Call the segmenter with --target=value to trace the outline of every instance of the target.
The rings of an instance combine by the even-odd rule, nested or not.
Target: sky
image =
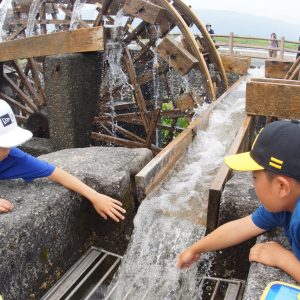
[[[202,9],[221,10],[237,11],[239,12],[248,13],[260,16],[265,16],[270,18],[282,20],[286,22],[300,25],[300,19],[299,15],[300,11],[300,0],[250,0],[246,1],[240,0],[185,0],[186,3],[192,6],[192,8]]]

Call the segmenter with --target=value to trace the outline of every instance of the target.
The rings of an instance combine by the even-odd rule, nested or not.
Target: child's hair
[[[269,171],[270,170],[264,170],[267,177],[270,182],[277,176],[285,176],[283,175]],[[293,178],[291,179],[295,180],[300,186],[300,180]]]

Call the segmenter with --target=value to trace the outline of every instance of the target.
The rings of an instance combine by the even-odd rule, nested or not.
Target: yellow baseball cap
[[[225,163],[232,169],[239,171],[246,171],[267,170],[271,172],[284,175],[300,180],[300,122],[297,120],[292,120],[290,121],[278,121],[270,123],[264,128],[260,132],[257,136],[253,144],[251,151],[239,154],[228,156],[225,159]]]

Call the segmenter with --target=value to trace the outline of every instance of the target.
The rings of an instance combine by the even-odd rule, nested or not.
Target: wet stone
[[[146,149],[138,149],[92,147],[88,148],[66,149],[39,157],[58,166],[75,175],[98,191],[122,201],[127,212],[125,221],[118,223],[103,220],[94,210],[91,204],[82,197],[47,179],[37,179],[30,183],[20,180],[0,181],[1,197],[8,199],[14,204],[13,212],[0,215],[0,291],[5,300],[39,299],[81,256],[91,244],[122,255],[127,247],[128,239],[131,233],[134,213],[134,196],[132,192],[132,179],[136,173],[142,169],[152,157],[150,150]]]

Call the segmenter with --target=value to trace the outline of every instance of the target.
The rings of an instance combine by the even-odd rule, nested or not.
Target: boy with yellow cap
[[[282,227],[291,245],[292,252],[275,242],[268,242],[255,245],[250,251],[249,258],[251,262],[255,261],[270,266],[280,268],[300,283],[300,123],[296,120],[291,121],[277,121],[268,125],[260,132],[255,141],[250,152],[225,157],[225,162],[230,168],[240,171],[252,171],[255,190],[256,194],[262,205],[250,215],[240,219],[224,224],[188,248],[179,255],[178,262],[178,268],[187,268],[197,261],[203,252],[218,250],[235,245],[276,227]]]
[[[21,178],[28,182],[38,178],[47,177],[69,189],[78,193],[88,199],[93,205],[96,211],[105,219],[110,218],[117,222],[124,219],[125,210],[121,207],[123,203],[108,196],[99,193],[72,175],[62,169],[30,155],[24,152],[17,147],[32,138],[31,132],[18,126],[14,115],[10,107],[5,101],[0,99],[0,180]],[[7,213],[13,209],[12,203],[6,199],[0,198],[0,213]]]

